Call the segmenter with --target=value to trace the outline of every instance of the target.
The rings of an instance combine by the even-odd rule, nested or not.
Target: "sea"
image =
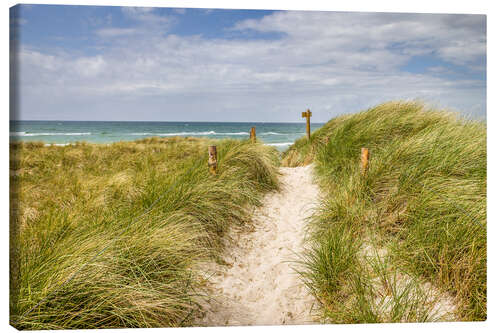
[[[276,147],[279,151],[283,151],[297,139],[305,135],[306,125],[302,123],[224,122],[147,122],[125,121],[10,121],[10,141],[37,141],[57,145],[67,145],[75,142],[108,143],[123,141],[131,141],[151,137],[171,137],[175,136],[190,137],[223,138],[244,139],[248,138],[251,127],[256,127],[256,135],[264,144]],[[311,123],[311,131],[322,126],[322,123]]]

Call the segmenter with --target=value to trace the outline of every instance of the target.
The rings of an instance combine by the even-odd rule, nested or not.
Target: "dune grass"
[[[206,286],[196,269],[202,262],[216,259],[222,248],[222,238],[231,225],[249,222],[248,208],[259,204],[264,193],[278,189],[277,170],[279,159],[277,151],[265,145],[233,140],[210,141],[205,139],[175,138],[166,139],[153,138],[130,142],[123,142],[106,145],[79,143],[66,147],[45,146],[41,143],[12,143],[10,163],[11,192],[10,197],[10,323],[19,329],[103,328],[189,326],[192,315],[200,309],[197,302],[204,294]],[[217,143],[219,159],[219,173],[214,177],[207,172],[207,145]],[[66,285],[62,284],[79,271]],[[35,309],[26,313],[41,301]]]
[[[342,323],[446,320],[480,321],[486,318],[486,123],[466,120],[451,113],[429,109],[417,102],[389,102],[359,113],[335,118],[313,133],[309,142],[304,138],[299,139],[284,154],[282,165],[295,166],[315,163],[315,171],[324,196],[321,206],[310,220],[310,248],[302,257],[303,268],[301,274],[309,288],[319,301],[326,321]],[[363,177],[360,172],[360,151],[363,146],[371,150],[370,164],[367,174]]]

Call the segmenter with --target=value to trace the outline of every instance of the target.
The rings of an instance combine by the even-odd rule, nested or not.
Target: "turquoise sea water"
[[[131,141],[143,138],[157,136],[161,137],[184,136],[216,138],[227,138],[242,139],[248,138],[251,126],[256,126],[257,137],[266,144],[274,146],[280,150],[284,150],[298,138],[305,134],[305,123],[246,123],[224,122],[130,122],[108,121],[10,121],[10,138],[14,141],[40,141],[50,144],[64,145],[79,141],[83,141],[95,143],[108,143],[120,141]],[[321,127],[323,124],[311,124],[311,130]]]

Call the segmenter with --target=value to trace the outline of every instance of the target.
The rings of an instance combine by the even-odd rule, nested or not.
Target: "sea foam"
[[[10,132],[10,136],[78,136],[89,135],[93,134],[91,132],[77,133],[35,133],[17,132]]]
[[[149,132],[141,133],[131,133],[131,135],[140,136],[192,136],[213,135],[249,135],[249,133],[247,132],[236,132],[224,133],[220,133],[213,131],[205,131],[201,132],[188,132],[166,133],[153,133]]]

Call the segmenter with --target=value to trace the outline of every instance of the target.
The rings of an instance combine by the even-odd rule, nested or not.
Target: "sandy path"
[[[257,209],[254,215],[253,231],[233,229],[229,235],[233,242],[228,247],[224,256],[227,265],[214,265],[206,271],[216,272],[210,279],[214,291],[211,300],[206,306],[207,311],[204,317],[196,319],[196,324],[202,326],[305,324],[315,322],[310,312],[314,304],[314,300],[293,269],[290,260],[297,259],[296,254],[303,250],[305,219],[311,214],[311,210],[317,202],[319,191],[317,187],[312,181],[312,167],[280,168],[283,187],[281,192],[268,194],[264,199],[264,206]]]

